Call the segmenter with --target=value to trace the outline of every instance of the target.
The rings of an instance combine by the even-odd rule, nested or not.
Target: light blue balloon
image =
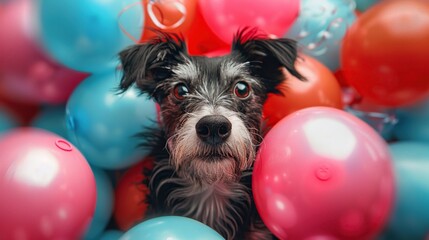
[[[356,8],[360,11],[365,11],[371,7],[378,2],[380,1],[378,0],[355,0],[356,4]]]
[[[5,109],[1,108],[0,109],[0,134],[1,134],[13,128],[18,126],[17,122],[16,121],[12,115],[8,113]]]
[[[140,0],[39,0],[38,5],[40,25],[40,41],[45,50],[55,59],[59,62],[73,69],[84,72],[99,72],[115,65],[117,60],[117,55],[120,50],[136,42],[140,37],[143,31],[144,21],[143,7]]]
[[[300,14],[295,22],[285,36],[286,37],[294,39],[298,41],[299,50],[304,53],[315,58],[328,67],[332,71],[338,70],[340,65],[340,51],[343,38],[347,30],[356,19],[355,11],[355,3],[351,0],[302,0],[301,5]]]
[[[397,109],[396,114],[398,119],[398,123],[394,130],[394,134],[398,140],[407,140],[424,141],[429,142],[429,100],[427,100],[411,106]]]
[[[145,95],[140,95],[137,89],[131,88],[123,94],[119,94],[117,90],[120,81],[121,73],[111,68],[111,70],[102,74],[95,74],[84,80],[74,91],[68,101],[66,108],[66,120],[69,139],[83,154],[91,165],[106,169],[122,169],[130,166],[142,159],[149,153],[149,149],[144,149],[137,147],[143,140],[134,136],[149,127],[155,127],[157,114],[155,103]]]
[[[120,231],[116,230],[109,230],[105,232],[96,240],[119,240],[122,236],[124,233]]]
[[[125,233],[119,240],[140,240],[144,239],[151,240],[220,240],[224,238],[215,231],[202,223],[189,218],[176,216],[168,216],[164,217],[160,217],[145,221],[135,226]]]
[[[66,139],[67,139],[67,131],[65,117],[65,106],[45,106],[32,121],[30,125],[39,128],[47,130],[56,134]]]
[[[111,217],[113,209],[113,203],[114,199],[113,188],[109,178],[107,174],[103,170],[92,167],[92,170],[95,176],[97,197],[96,200],[96,207],[92,221],[85,235],[84,236],[84,240],[92,240],[98,239],[105,229]]]
[[[417,142],[399,142],[389,146],[393,157],[396,180],[396,201],[389,221],[383,234],[383,239],[394,240],[398,240],[425,239],[425,236],[429,236],[429,158],[429,144]]]

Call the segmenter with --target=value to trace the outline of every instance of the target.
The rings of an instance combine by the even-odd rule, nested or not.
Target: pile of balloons
[[[146,41],[155,35],[153,30],[183,34],[190,54],[212,56],[228,53],[233,34],[243,27],[257,27],[271,37],[287,37],[297,40],[300,58],[294,64],[307,81],[300,81],[284,70],[286,80],[280,88],[282,95],[270,95],[263,109],[263,117],[267,130],[254,164],[253,191],[256,207],[267,228],[279,239],[426,239],[429,235],[429,69],[429,3],[425,0],[134,0],[109,1],[87,0],[0,0],[0,239],[99,239],[110,240],[223,239],[218,233],[201,223],[185,217],[167,216],[145,221],[147,188],[141,183],[148,179],[143,173],[154,167],[147,149],[137,148],[141,140],[134,136],[147,127],[158,127],[158,107],[134,88],[119,94],[117,86],[122,74],[117,55],[123,48]]]

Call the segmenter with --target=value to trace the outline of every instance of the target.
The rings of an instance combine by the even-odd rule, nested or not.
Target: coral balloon
[[[385,1],[376,5],[365,12],[358,19],[350,28],[343,41],[341,61],[343,70],[348,83],[355,88],[365,98],[379,105],[394,107],[411,104],[427,96],[429,92],[429,76],[427,72],[427,61],[429,53],[429,3],[425,1],[411,0],[409,1]]]
[[[114,216],[117,224],[121,230],[126,231],[144,219],[147,208],[146,197],[149,191],[143,181],[148,179],[144,174],[144,172],[153,168],[153,159],[147,158],[140,163],[128,170],[119,181],[116,187],[115,194]]]
[[[2,73],[2,78],[0,82],[0,90],[1,94],[17,101],[36,103],[41,103],[60,104],[66,102],[72,91],[87,75],[66,68],[52,61],[38,48],[33,31],[35,27],[31,25],[32,7],[32,1],[17,1],[9,4],[4,8],[4,13],[0,15],[0,28],[4,34],[0,34],[0,50],[1,54],[0,63],[0,73]]]
[[[308,81],[301,81],[290,74],[286,73],[287,79],[279,88],[282,94],[283,95],[270,95],[267,100],[264,106],[263,113],[269,127],[273,126],[283,118],[291,113],[304,108],[316,106],[324,106],[337,108],[341,109],[343,107],[342,100],[342,91],[336,79],[330,70],[313,58],[303,55],[296,61],[295,65],[297,69]]]
[[[142,0],[144,4],[145,8],[146,21],[145,24],[145,31],[143,31],[142,41],[147,40],[157,35],[155,32],[151,31],[153,29],[171,33],[183,34],[186,35],[194,19],[197,2],[197,0]]]
[[[1,194],[0,203],[0,229],[1,237],[5,239],[26,239],[30,240],[47,239],[80,239],[91,221],[94,212],[96,200],[96,188],[94,176],[86,160],[78,150],[68,142],[56,135],[45,131],[29,128],[21,128],[10,132],[2,136],[0,140],[0,190]]]
[[[355,8],[355,2],[348,0],[320,0],[316,1],[310,0],[302,0],[301,5],[300,15],[285,36],[297,40],[300,51],[315,58],[326,66],[332,71],[338,70],[340,63],[340,51],[342,40],[347,30],[356,19],[354,12]]]
[[[190,27],[190,29],[186,35],[186,37],[188,40],[188,50],[191,55],[203,55],[209,52],[220,51],[229,51],[231,43],[226,43],[217,37],[212,31],[207,24],[207,23],[202,15],[199,5],[203,1],[198,1],[194,20]]]
[[[393,202],[394,182],[391,158],[386,143],[372,128],[356,117],[338,109],[323,107],[314,107],[298,111],[281,120],[266,136],[261,145],[254,167],[252,188],[257,209],[267,227],[280,239],[370,239],[380,231],[386,221]]]
[[[240,29],[248,26],[257,27],[268,34],[272,34],[276,36],[282,36],[289,28],[298,16],[300,5],[300,0],[272,0],[268,1],[260,0],[255,0],[251,1],[245,0],[218,0],[216,1],[199,1],[199,7],[204,18],[208,25],[216,35],[226,43],[230,43],[233,39],[233,35]]]

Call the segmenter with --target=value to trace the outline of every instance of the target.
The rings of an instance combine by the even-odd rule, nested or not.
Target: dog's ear
[[[144,93],[146,93],[158,101],[163,97],[158,95],[160,94],[157,90],[158,83],[171,76],[172,73],[171,68],[176,65],[184,61],[187,56],[187,52],[185,43],[180,35],[163,33],[159,33],[158,37],[146,43],[138,44],[124,50],[119,54],[123,72],[123,75],[119,87],[119,91],[125,91],[134,84]]]
[[[251,29],[245,28],[237,33],[234,38],[232,48],[232,52],[236,52],[241,56],[243,60],[249,62],[252,73],[261,78],[264,82],[267,92],[272,93],[279,93],[277,86],[286,79],[281,67],[284,67],[294,76],[301,80],[305,79],[295,68],[294,64],[297,58],[297,53],[296,42],[293,40],[284,38],[274,39],[269,39],[258,33],[257,29]]]

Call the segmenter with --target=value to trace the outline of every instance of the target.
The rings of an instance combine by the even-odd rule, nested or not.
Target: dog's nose
[[[196,125],[196,131],[199,138],[203,141],[209,144],[214,145],[222,143],[227,140],[230,135],[232,126],[231,122],[225,117],[221,115],[209,115],[200,119]]]

